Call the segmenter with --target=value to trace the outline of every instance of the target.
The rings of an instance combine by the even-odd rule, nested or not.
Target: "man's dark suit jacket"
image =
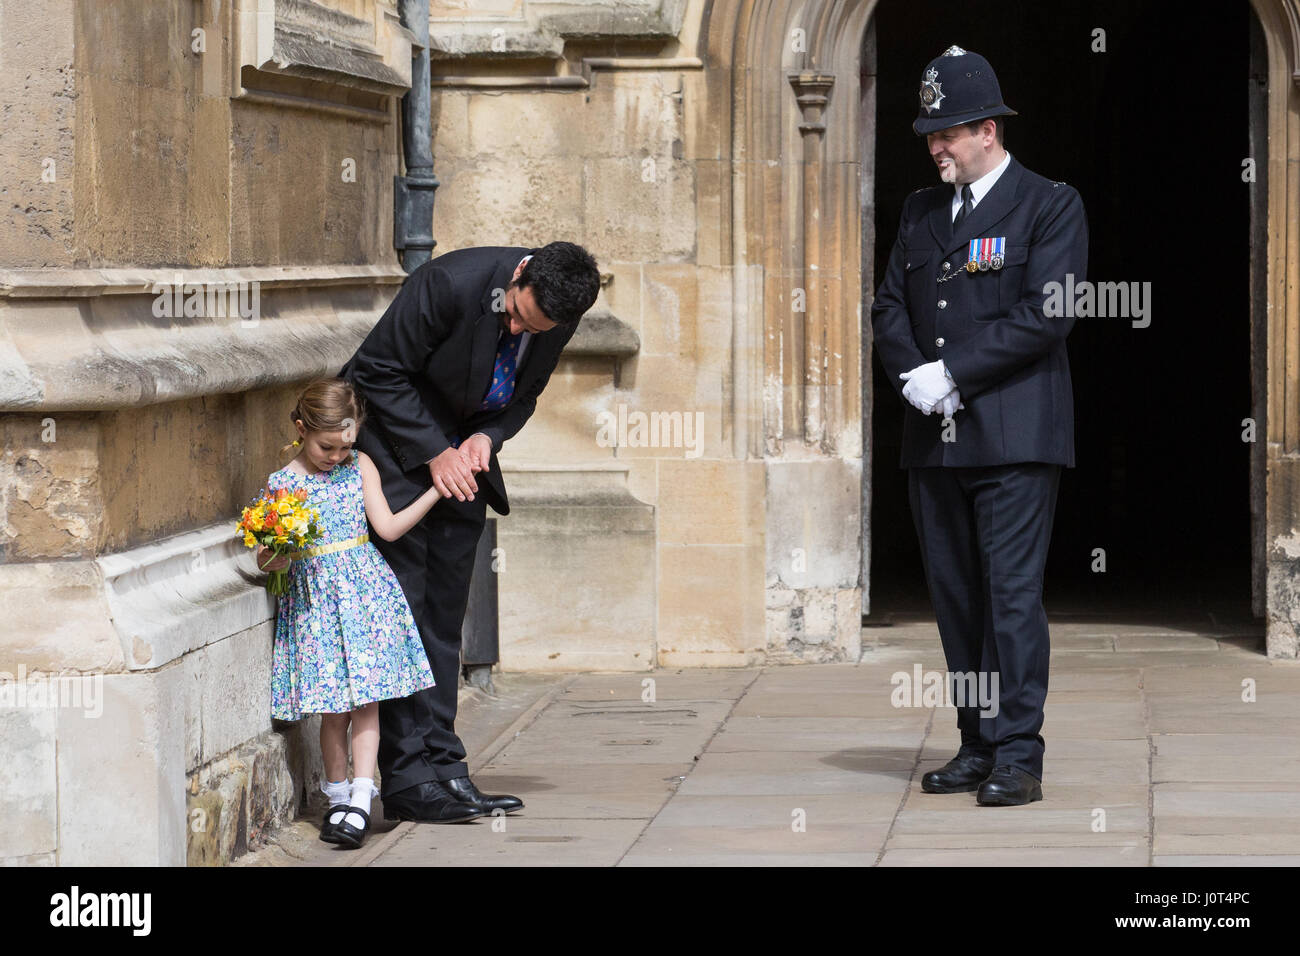
[[[1074,321],[1072,316],[1047,317],[1043,309],[1046,283],[1085,280],[1089,230],[1078,191],[1027,170],[1013,158],[995,184],[954,232],[952,221],[953,185],[945,183],[916,191],[905,200],[898,236],[871,312],[875,346],[891,384],[901,393],[901,373],[942,357],[966,407],[954,414],[955,441],[943,442],[942,414],[927,416],[906,402],[901,467],[982,466],[1038,461],[1074,467],[1074,428],[1072,388],[1065,341]],[[999,270],[960,274],[944,283],[936,280],[965,263],[970,239],[1005,236],[1005,265]]]
[[[338,376],[352,381],[364,395],[367,416],[355,445],[375,461],[391,508],[398,512],[432,486],[427,462],[450,447],[450,440],[481,432],[491,439],[493,452],[489,470],[475,476],[479,491],[499,514],[509,514],[509,504],[496,452],[525,425],[577,325],[562,325],[531,337],[509,404],[497,411],[478,411],[490,384],[504,312],[493,311],[494,302],[504,309],[498,290],[505,290],[522,258],[537,250],[517,247],[478,247],[451,252],[426,262],[408,275],[396,297]]]

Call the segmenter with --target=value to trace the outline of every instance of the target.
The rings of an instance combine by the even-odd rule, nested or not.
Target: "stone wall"
[[[625,469],[630,495],[655,508],[653,629],[645,633],[627,617],[639,662],[649,656],[662,665],[740,665],[765,660],[857,660],[860,626],[860,441],[838,449],[792,437],[788,447],[761,441],[765,366],[779,370],[781,341],[754,332],[761,315],[743,314],[753,287],[789,288],[793,277],[737,263],[732,217],[735,162],[729,137],[730,69],[701,57],[704,4],[633,3],[563,4],[530,2],[490,8],[445,1],[434,4],[434,137],[439,189],[434,226],[442,250],[501,241],[535,246],[559,237],[581,242],[596,255],[607,278],[602,303],[639,335],[639,351],[610,370],[579,359],[563,359],[531,423],[507,448],[515,489],[534,465],[572,469],[573,481],[592,467]],[[557,588],[550,599],[528,583],[546,567],[513,560],[501,582],[503,660],[532,667],[609,667],[609,648],[569,638],[583,632],[580,622],[566,632],[560,624],[572,593]],[[580,6],[600,9],[607,36],[636,31],[644,43],[634,50],[601,45],[556,12]],[[609,572],[595,540],[576,555],[570,581]],[[526,623],[540,600],[557,626],[543,637]],[[510,547],[513,516],[500,522],[503,547]],[[644,28],[647,9],[673,30]],[[552,660],[539,651],[548,639],[562,652]],[[700,431],[679,436],[674,415]]]
[[[0,633],[0,810],[9,822],[0,838],[0,863],[178,865],[226,862],[313,798],[320,773],[315,721],[271,725],[269,676],[274,606],[233,528],[240,508],[283,461],[278,450],[295,436],[287,416],[300,383],[340,368],[405,278],[392,248],[392,181],[400,166],[395,104],[410,84],[411,40],[389,0],[173,3],[37,0],[0,9],[0,79],[8,106],[0,158],[10,172],[0,223],[0,590],[7,621]],[[236,286],[259,306],[248,316],[213,305]],[[175,291],[187,307],[168,312]]]

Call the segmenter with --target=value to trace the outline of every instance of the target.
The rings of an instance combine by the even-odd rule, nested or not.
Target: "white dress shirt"
[[[993,186],[1008,166],[1012,155],[1008,152],[1000,163],[992,170],[979,179],[969,184],[972,194],[972,211]],[[963,184],[954,183],[954,197],[952,205],[952,218],[955,219],[962,205],[962,190]]]

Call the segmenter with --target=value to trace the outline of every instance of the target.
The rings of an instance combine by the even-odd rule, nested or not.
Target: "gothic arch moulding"
[[[733,448],[738,457],[781,457],[792,443],[815,455],[861,458],[861,172],[858,70],[862,39],[877,0],[718,0],[708,8],[704,30],[707,69],[727,71],[729,103],[717,105],[732,123],[727,158],[732,173],[729,231],[733,286]],[[1278,657],[1300,657],[1300,320],[1300,183],[1287,173],[1300,165],[1300,0],[1250,0],[1265,33],[1269,64],[1266,263],[1268,481],[1266,495],[1268,653]]]

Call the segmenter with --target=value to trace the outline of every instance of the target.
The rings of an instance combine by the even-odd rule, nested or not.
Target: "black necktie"
[[[954,232],[973,209],[973,195],[969,184],[963,186],[961,192],[962,204],[956,216],[953,221]]]

